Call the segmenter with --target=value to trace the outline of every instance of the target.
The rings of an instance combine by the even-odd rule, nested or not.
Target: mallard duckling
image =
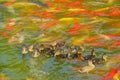
[[[43,53],[45,52],[44,48],[46,47],[42,44],[40,45],[39,46],[39,50],[42,54]]]
[[[22,44],[22,54],[27,54],[28,52],[28,46],[26,44]]]
[[[91,60],[95,58],[96,56],[96,54],[94,48],[91,52],[91,55],[88,55],[84,56],[84,60]]]
[[[47,52],[46,55],[48,57],[54,56],[55,52],[55,50],[51,50]]]
[[[35,48],[33,52],[33,53],[32,57],[36,58],[39,57],[40,53],[39,49],[37,48]]]
[[[88,66],[86,66],[82,68],[79,70],[77,70],[81,73],[87,73],[95,68],[95,66],[92,62],[92,60],[88,60]]]
[[[33,52],[34,50],[34,44],[33,44],[29,46],[29,52]]]
[[[60,58],[67,58],[68,56],[68,54],[63,51],[65,50],[60,49],[56,51],[54,55],[55,57]]]
[[[104,53],[102,56],[102,58],[95,58],[92,60],[93,64],[100,64],[105,62],[106,61],[108,56]]]

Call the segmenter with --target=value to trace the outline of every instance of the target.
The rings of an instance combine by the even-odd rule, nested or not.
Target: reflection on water
[[[120,11],[119,0],[82,0],[78,1],[74,0],[40,0],[42,1],[36,0],[11,0],[13,1],[5,0],[0,0],[0,79],[5,80],[61,80],[98,80],[110,71],[112,68],[117,67],[120,69],[120,57],[114,57],[119,54],[120,42]],[[23,56],[21,53],[21,43],[33,44],[34,43],[43,43],[47,44],[52,42],[55,41],[64,41],[64,40],[69,43],[74,44],[80,44],[84,45],[85,49],[85,54],[90,54],[91,48],[94,48],[99,58],[102,53],[106,53],[109,57],[108,62],[105,64],[96,65],[96,68],[88,74],[84,73],[85,74],[80,74],[80,73],[74,70],[74,68],[87,65],[86,61],[84,62],[77,60],[57,59],[53,57],[49,58],[41,54],[39,58],[33,58],[31,57],[31,53]],[[22,33],[21,35],[21,31],[23,31]]]

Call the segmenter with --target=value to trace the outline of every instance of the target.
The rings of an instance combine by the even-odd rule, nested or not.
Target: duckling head
[[[39,47],[40,52],[42,50],[44,50],[44,45],[42,43]]]
[[[80,46],[80,49],[83,53],[85,50],[83,46]]]
[[[95,50],[93,49],[91,53],[93,56],[97,56]]]
[[[108,56],[104,53],[102,57],[106,62]]]

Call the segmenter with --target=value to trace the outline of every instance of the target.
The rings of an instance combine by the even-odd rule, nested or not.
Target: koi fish
[[[16,0],[12,0],[9,2],[7,2],[3,4],[4,7],[8,7],[8,6],[13,4]]]
[[[69,8],[77,7],[82,6],[82,3],[78,1],[74,1],[76,2],[72,2],[71,4],[67,4],[66,7]]]
[[[56,24],[58,22],[54,21],[52,21],[50,22],[44,26],[44,28],[48,28]]]
[[[116,74],[118,73],[118,68],[114,67],[116,68],[112,69],[112,71],[107,74],[107,75],[100,79],[101,80],[109,80],[107,79],[113,80],[111,78]]]
[[[109,37],[116,37],[120,36],[119,34],[103,34]]]
[[[48,17],[52,17],[52,14],[50,12],[46,11],[44,12],[43,13],[43,17],[50,18]]]
[[[61,8],[60,4],[59,6],[58,4],[56,7],[56,10],[60,10]]]
[[[107,16],[109,15],[105,12],[103,11],[95,11],[90,15],[93,16]]]
[[[115,47],[116,46],[120,46],[120,40],[115,40],[110,47],[111,48]]]
[[[97,36],[92,36],[94,37],[87,38],[83,41],[87,42],[92,42],[99,39],[99,37]]]
[[[7,38],[8,36],[7,32],[2,32],[2,34],[3,38]]]
[[[120,15],[120,10],[119,9],[114,7],[110,7],[110,11],[111,10],[113,11],[109,13],[109,16],[115,16]]]
[[[56,2],[68,2],[68,0],[53,0]]]
[[[49,7],[53,6],[52,5],[52,3],[48,0],[46,2],[46,3],[48,6]]]
[[[14,26],[13,25],[9,23],[9,25],[8,23],[6,27],[7,29],[8,30],[13,30]]]

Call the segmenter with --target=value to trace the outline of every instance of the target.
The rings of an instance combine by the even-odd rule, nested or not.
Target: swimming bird
[[[91,51],[91,55],[88,55],[84,56],[84,60],[91,60],[95,58],[96,57],[96,53],[94,49]]]
[[[92,62],[92,60],[88,60],[88,66],[85,66],[79,70],[77,70],[81,73],[87,73],[95,68],[95,66]]]
[[[96,58],[92,59],[93,64],[100,64],[105,62],[106,60],[107,62],[107,58],[108,56],[104,53],[101,58]]]
[[[27,54],[28,52],[28,46],[26,44],[22,44],[22,54]]]

